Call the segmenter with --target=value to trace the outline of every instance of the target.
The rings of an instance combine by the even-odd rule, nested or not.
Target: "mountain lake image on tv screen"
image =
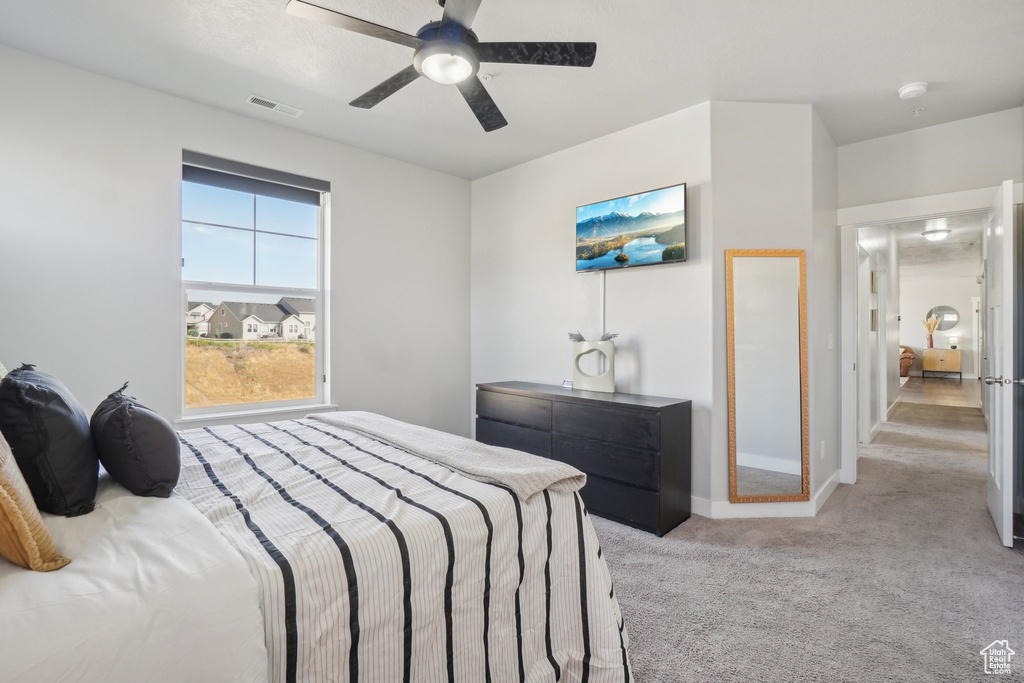
[[[586,271],[685,260],[686,217],[685,212],[685,184],[670,187],[577,208],[576,240],[576,271]]]

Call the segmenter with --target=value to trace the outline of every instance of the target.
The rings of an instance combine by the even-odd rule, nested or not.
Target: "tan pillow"
[[[59,554],[37,508],[30,491],[7,442],[0,433],[0,554],[15,564],[37,571],[50,571],[62,568],[71,560]]]

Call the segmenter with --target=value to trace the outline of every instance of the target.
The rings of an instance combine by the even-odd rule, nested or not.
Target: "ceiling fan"
[[[351,102],[351,106],[367,109],[371,108],[422,76],[442,85],[456,85],[485,131],[490,132],[506,126],[507,122],[477,75],[481,63],[494,63],[589,67],[594,63],[597,47],[594,42],[480,42],[470,27],[482,0],[437,0],[444,9],[442,19],[423,26],[415,36],[353,17],[301,0],[289,0],[286,10],[290,14],[406,46],[415,49],[412,64]]]

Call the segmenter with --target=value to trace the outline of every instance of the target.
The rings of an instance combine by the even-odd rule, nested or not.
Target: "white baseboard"
[[[868,443],[874,442],[873,441],[880,431],[881,423],[876,423],[871,429],[869,435]]]
[[[821,509],[824,504],[836,489],[841,482],[840,472],[836,471],[825,483],[818,492],[812,498],[815,508],[815,515]]]
[[[711,503],[709,499],[691,496],[691,513],[699,516],[711,518],[713,517]]]
[[[887,409],[886,420],[887,422],[891,418],[892,414],[897,406],[902,397],[903,396],[898,396],[891,406]]]
[[[741,503],[733,504],[726,500],[713,500],[691,496],[691,512],[701,516],[718,519],[735,518],[765,518],[814,517],[840,483],[840,474],[837,470],[821,488],[809,501],[770,503]]]

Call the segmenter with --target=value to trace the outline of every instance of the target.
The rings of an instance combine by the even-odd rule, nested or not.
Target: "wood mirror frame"
[[[726,250],[728,377],[728,418],[730,503],[798,502],[810,500],[809,452],[808,367],[806,284],[805,250]],[[735,373],[736,369],[734,308],[734,259],[748,257],[785,257],[797,259],[799,272],[799,336],[801,447],[801,493],[787,494],[739,495],[737,476],[736,400]]]

